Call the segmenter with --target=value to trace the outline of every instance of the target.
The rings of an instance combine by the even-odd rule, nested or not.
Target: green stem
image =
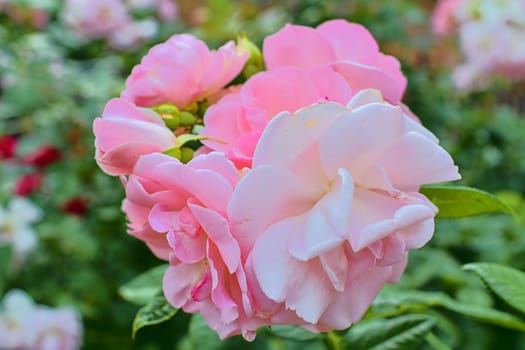
[[[342,350],[342,344],[341,337],[334,332],[332,331],[326,333],[325,342],[326,345],[328,350]]]

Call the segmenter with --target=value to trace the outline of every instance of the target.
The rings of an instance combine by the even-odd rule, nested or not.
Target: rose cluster
[[[382,53],[372,35],[361,25],[334,19],[314,28],[289,24],[264,40],[262,54],[245,40],[227,43],[214,52],[190,34],[173,35],[167,42],[154,46],[132,72],[120,97],[110,101],[94,124],[97,162],[106,173],[121,177],[126,194],[122,207],[129,220],[129,233],[145,242],[156,256],[170,262],[163,281],[164,295],[173,306],[190,313],[200,313],[221,338],[239,334],[251,341],[260,326],[291,323],[315,332],[345,328],[360,319],[384,284],[399,280],[406,266],[408,250],[421,247],[432,238],[437,208],[418,191],[421,185],[459,179],[458,169],[438,141],[401,102],[407,83],[396,58]],[[267,69],[253,75],[253,67],[263,62]]]
[[[441,0],[434,11],[432,18],[433,31],[442,35],[448,35],[458,28],[461,49],[465,61],[455,69],[453,76],[454,81],[458,89],[466,91],[483,89],[487,87],[495,77],[502,77],[511,81],[520,81],[525,79],[525,43],[522,39],[525,35],[525,2],[521,0],[489,1],[465,0]]]

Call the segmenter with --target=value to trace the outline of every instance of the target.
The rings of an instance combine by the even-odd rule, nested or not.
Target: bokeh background
[[[272,330],[262,330],[254,343],[245,343],[240,337],[221,342],[199,319],[180,312],[168,322],[141,329],[133,340],[131,336],[131,324],[139,307],[124,300],[118,291],[121,285],[142,272],[160,263],[141,242],[126,234],[126,221],[119,207],[124,195],[118,179],[103,174],[95,163],[92,124],[110,98],[118,96],[130,71],[151,46],[176,33],[190,32],[215,47],[244,33],[257,44],[287,23],[315,26],[328,19],[342,18],[365,25],[378,41],[382,51],[398,58],[408,79],[408,87],[404,101],[426,126],[436,134],[460,167],[463,185],[473,186],[493,193],[523,214],[525,203],[525,84],[498,78],[477,91],[460,90],[454,84],[452,71],[463,60],[458,35],[438,35],[432,31],[431,17],[437,1],[299,0],[275,1],[194,0],[120,1],[127,14],[109,10],[98,21],[86,20],[89,9],[71,11],[64,2],[56,0],[0,1],[0,206],[6,207],[15,196],[25,196],[43,211],[41,218],[32,225],[39,244],[23,258],[13,258],[13,248],[0,239],[0,298],[13,288],[22,289],[38,303],[55,307],[70,305],[80,311],[84,328],[83,349],[325,349],[325,342],[304,336],[301,341],[287,339]],[[460,302],[490,306],[516,314],[511,308],[493,296],[475,276],[461,269],[462,264],[478,261],[499,262],[525,271],[525,222],[503,214],[450,221],[439,220],[435,237],[428,246],[412,253],[408,270],[398,288],[442,292]],[[439,324],[434,333],[444,344],[455,349],[525,349],[525,333],[475,320],[437,305],[421,311],[438,317]],[[122,27],[102,28],[103,23],[116,23],[121,19]],[[95,8],[97,1],[80,1]],[[428,341],[421,348],[434,348]]]

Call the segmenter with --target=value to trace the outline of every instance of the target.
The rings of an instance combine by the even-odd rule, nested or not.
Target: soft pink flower
[[[436,6],[432,14],[431,20],[432,28],[433,32],[440,35],[446,35],[451,34],[454,28],[454,21],[455,13],[463,1],[464,0],[440,0]]]
[[[250,341],[255,335],[254,331],[264,321],[252,316],[247,283],[241,259],[240,247],[231,233],[226,215],[227,204],[241,175],[221,153],[213,152],[193,159],[187,164],[182,164],[177,159],[161,154],[152,154],[141,157],[126,183],[126,198],[122,206],[129,219],[129,233],[144,241],[158,257],[171,261],[164,278],[163,286],[166,298],[175,307],[190,313],[201,312],[211,328],[222,338],[235,334],[241,334]]]
[[[219,102],[208,109],[205,116],[205,127],[199,134],[211,139],[203,141],[205,145],[211,148],[224,153],[240,168],[251,165],[253,152],[262,132],[270,120],[279,113],[285,111],[293,112],[302,107],[321,101],[334,101],[345,104],[351,98],[352,94],[347,82],[343,78],[328,67],[323,66],[311,70],[307,72],[297,67],[279,67],[267,72],[262,72],[250,78],[239,91],[230,94],[222,98]]]
[[[108,102],[101,117],[95,119],[93,126],[95,136],[96,156],[97,164],[107,173],[111,175],[123,175],[131,173],[133,167],[141,155],[157,152],[163,152],[177,145],[176,137],[171,130],[167,128],[161,117],[156,113],[149,109],[137,107],[128,101],[120,98],[115,98]]]
[[[176,20],[179,16],[179,10],[177,4],[175,0],[159,0],[158,7],[158,15],[163,22],[171,22]]]
[[[275,34],[267,37],[264,42],[263,51],[264,58],[268,71],[283,66],[295,66],[305,69],[311,69],[324,65],[328,65],[346,79],[355,93],[366,88],[374,88],[380,90],[385,98],[391,103],[398,104],[402,99],[406,86],[407,81],[400,69],[400,65],[397,59],[392,56],[381,53],[377,43],[367,29],[360,25],[342,20],[332,20],[322,24],[315,29],[303,26],[289,24]]]
[[[61,14],[65,23],[82,37],[86,39],[98,39],[107,37],[124,26],[132,20],[125,5],[121,0],[66,0]]]
[[[238,240],[242,252],[250,251],[246,264],[249,279],[252,271],[263,293],[261,301],[255,297],[255,312],[275,324],[272,306],[264,307],[268,298],[292,311],[306,323],[306,328],[315,331],[346,328],[361,317],[385,283],[397,281],[404,270],[408,250],[422,247],[432,236],[437,208],[418,191],[421,185],[461,178],[448,153],[439,146],[434,135],[404,114],[401,108],[384,102],[378,90],[365,90],[356,95],[346,107],[334,102],[321,103],[299,110],[295,114],[282,113],[273,119],[264,131],[255,151],[252,168],[241,180],[235,189],[228,210],[233,234]]]
[[[37,305],[33,301],[26,293],[20,290],[11,290],[5,297],[3,301],[3,308],[0,313],[0,348],[5,349],[57,350],[79,350],[81,345],[83,329],[79,314],[75,309],[67,307],[58,308],[54,309],[43,305]]]
[[[482,89],[488,87],[495,76],[505,77],[510,81],[518,81],[525,78],[525,46],[523,42],[523,36],[525,32],[525,28],[504,23],[495,23],[479,21],[475,21],[462,24],[459,32],[462,51],[466,61],[455,68],[453,78],[457,88],[465,91]],[[500,54],[505,51],[505,55]]]
[[[140,43],[152,37],[157,33],[158,27],[158,23],[152,19],[146,19],[138,21],[131,21],[124,24],[117,30],[114,31],[109,37],[109,43],[111,47],[124,50],[127,49],[131,49],[135,47]]]
[[[210,51],[204,42],[187,33],[173,36],[164,43],[154,46],[142,60],[140,64],[134,67],[126,82],[126,89],[121,96],[133,102],[139,106],[148,107],[163,103],[171,103],[182,108],[194,102],[207,97],[216,93],[237,76],[241,71],[248,57],[248,52],[240,50],[233,42],[229,42],[221,47],[216,51]]]

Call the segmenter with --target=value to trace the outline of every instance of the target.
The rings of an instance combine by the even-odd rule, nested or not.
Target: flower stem
[[[332,331],[326,333],[325,342],[326,345],[328,350],[342,350],[341,338],[339,335]]]

